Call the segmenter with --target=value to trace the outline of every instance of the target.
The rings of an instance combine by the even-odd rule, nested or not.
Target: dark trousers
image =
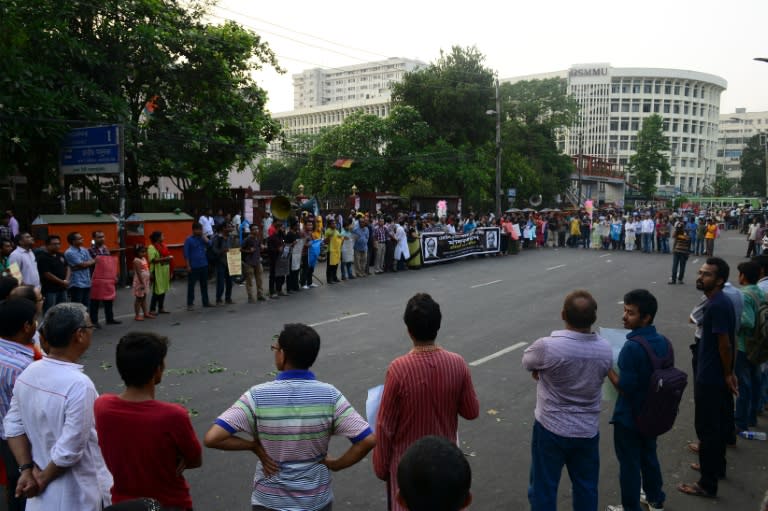
[[[43,315],[53,306],[67,301],[67,294],[66,290],[63,290],[55,292],[48,292],[44,293],[44,298]]]
[[[230,276],[227,264],[216,261],[216,301],[218,302],[222,301],[222,295],[227,301],[231,301],[232,295],[232,285],[233,287],[232,277]]]
[[[113,304],[113,300],[90,300],[89,311],[91,320],[94,324],[98,324],[98,314],[100,306],[103,302],[106,321],[110,322],[114,321]]]
[[[303,286],[309,286],[312,284],[314,267],[309,266],[307,254],[303,254],[302,257],[300,283]]]
[[[196,283],[200,284],[201,299],[204,306],[208,306],[210,304],[208,294],[207,282],[208,274],[208,266],[198,268],[192,268],[187,278],[187,305],[191,307],[194,303],[194,290]]]
[[[269,262],[269,280],[268,278],[269,293],[271,296],[282,292],[282,287],[285,281],[285,276],[276,276],[276,259],[270,259]]]
[[[150,312],[154,312],[156,310],[165,310],[164,303],[165,298],[166,294],[165,293],[161,294],[157,294],[153,293],[151,297],[150,304]]]
[[[396,243],[394,240],[386,240],[386,247],[384,259],[384,271],[390,272],[394,271],[394,254]]]
[[[599,434],[591,438],[575,438],[559,436],[547,430],[539,422],[535,420],[531,447],[532,457],[528,495],[531,511],[556,511],[558,488],[563,466],[567,468],[573,486],[573,511],[595,511],[598,506],[599,452]]]
[[[291,270],[287,278],[286,286],[288,291],[299,291],[300,289],[299,282],[299,278],[300,270]]]
[[[749,240],[748,242],[748,246],[747,250],[746,257],[750,257],[753,255],[757,255],[756,244],[755,240]]]
[[[671,278],[672,282],[678,281],[682,282],[684,278],[685,270],[688,258],[688,254],[674,252],[673,255],[672,274]]]
[[[329,283],[336,282],[338,281],[337,270],[338,265],[335,265],[327,264],[326,271],[326,282]]]
[[[663,482],[657,454],[657,437],[643,437],[635,430],[626,427],[619,423],[614,423],[614,446],[619,465],[619,478],[621,493],[621,501],[624,511],[638,511],[642,509],[639,502],[641,483],[649,502],[661,508],[666,497],[662,489]]]
[[[735,424],[738,429],[746,430],[751,426],[757,426],[757,413],[759,409],[760,397],[761,379],[760,366],[754,365],[749,361],[745,352],[737,351],[736,353],[735,372],[738,379],[739,394],[736,399],[735,412]]]
[[[73,302],[82,304],[88,308],[90,303],[89,294],[90,296],[90,288],[71,287],[69,289],[70,301]]]
[[[26,502],[26,498],[16,498],[14,495],[19,478],[18,465],[12,453],[6,440],[0,439],[0,455],[6,468],[7,482],[5,489],[7,506],[7,511],[21,511],[25,510]]]
[[[734,407],[733,396],[724,384],[716,385],[708,385],[696,383],[694,387],[695,417],[695,430],[700,441],[699,454],[699,460],[701,475],[698,484],[705,490],[713,495],[717,494],[719,477],[724,477],[726,472],[726,446],[733,436],[733,411]]]

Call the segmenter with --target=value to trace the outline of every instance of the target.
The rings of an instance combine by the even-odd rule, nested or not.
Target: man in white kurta
[[[50,345],[48,357],[29,365],[17,378],[9,411],[4,420],[4,428],[10,446],[19,464],[21,473],[17,490],[28,497],[26,511],[99,511],[110,503],[110,491],[113,481],[101,454],[94,423],[93,404],[98,395],[94,385],[77,362],[90,345],[93,327],[85,307],[77,303],[62,303],[48,310],[43,334]]]
[[[405,262],[410,258],[410,254],[407,241],[407,236],[404,228],[402,222],[395,225],[395,239],[397,243],[394,254],[394,258],[397,264],[397,270],[405,270]]]

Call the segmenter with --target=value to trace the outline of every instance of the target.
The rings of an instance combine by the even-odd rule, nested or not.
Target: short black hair
[[[201,229],[202,229],[202,224],[196,221],[192,223],[192,230]]]
[[[760,266],[763,276],[768,276],[768,255],[763,254],[763,255],[753,257],[750,261],[755,262]]]
[[[67,236],[67,240],[68,244],[72,245],[74,243],[75,239],[79,233],[80,232],[70,232]]]
[[[55,234],[52,234],[47,237],[45,242],[47,246],[48,245],[51,244],[53,240],[57,240],[61,241],[61,237],[59,235]]]
[[[417,341],[424,342],[434,341],[441,326],[441,312],[439,304],[433,300],[429,294],[425,293],[418,293],[409,299],[406,306],[403,318],[409,332]]]
[[[397,470],[397,480],[400,493],[409,511],[457,511],[463,508],[468,499],[471,486],[471,468],[461,450],[453,443],[443,437],[433,436],[425,436],[413,443],[406,451],[400,459]]]
[[[42,334],[48,344],[53,347],[58,348],[64,348],[68,346],[72,340],[73,335],[79,330],[86,327],[89,315],[86,307],[80,303],[72,302],[66,302],[55,305],[47,311],[43,321]]]
[[[647,290],[643,289],[635,289],[625,294],[623,300],[625,305],[636,305],[641,316],[649,315],[651,320],[650,323],[653,323],[658,309],[658,302],[654,295]]]
[[[298,369],[309,369],[315,361],[319,352],[320,346],[320,337],[313,328],[301,323],[285,324],[278,338],[278,344],[285,356],[287,361],[293,366]]]
[[[0,300],[5,300],[10,295],[11,291],[19,286],[19,281],[15,277],[9,276],[5,276],[0,278]]]
[[[162,232],[160,231],[155,231],[150,234],[149,238],[151,243],[157,243],[160,239],[162,236]]]
[[[168,338],[151,332],[129,332],[119,340],[116,350],[116,363],[119,374],[127,387],[140,387],[150,382],[158,367],[162,366],[167,353],[169,342]]]
[[[38,298],[35,286],[29,285],[20,285],[11,290],[9,297],[20,297],[28,300],[35,304],[37,303]]]
[[[715,266],[717,269],[716,274],[716,278],[723,278],[723,287],[729,278],[730,268],[726,261],[721,258],[717,257],[710,257],[705,260],[707,265]]]
[[[37,311],[35,302],[31,301],[24,297],[18,296],[8,298],[0,303],[0,337],[7,339],[14,336],[19,333],[25,324],[34,322]]]
[[[744,275],[744,277],[748,284],[755,284],[759,281],[762,268],[757,262],[751,261],[746,261],[741,263],[737,267],[739,273]]]
[[[597,304],[592,295],[587,290],[575,290],[566,296],[563,307],[566,322],[573,327],[583,329],[591,327],[596,322]]]

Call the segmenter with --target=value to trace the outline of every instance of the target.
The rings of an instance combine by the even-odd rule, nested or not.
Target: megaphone
[[[534,194],[536,195],[532,195],[529,199],[529,202],[531,206],[536,207],[540,206],[542,203],[543,199],[541,194]]]
[[[316,197],[314,197],[306,201],[299,206],[299,210],[303,211],[307,211],[317,216],[319,213],[319,205]]]
[[[284,196],[277,196],[272,199],[271,204],[271,212],[274,217],[279,220],[286,220],[289,216],[291,212],[291,204],[289,198]]]

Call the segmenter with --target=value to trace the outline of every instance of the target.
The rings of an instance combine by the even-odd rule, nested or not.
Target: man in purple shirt
[[[612,351],[609,342],[590,331],[596,320],[597,303],[589,292],[577,289],[566,296],[561,314],[566,329],[552,332],[549,337],[540,338],[525,350],[522,361],[523,367],[530,372],[537,383],[537,401],[532,442],[532,457],[528,495],[532,511],[556,511],[558,486],[563,466],[567,467],[572,483],[573,511],[597,511],[598,502],[599,456],[599,420],[602,383],[612,365]]]

